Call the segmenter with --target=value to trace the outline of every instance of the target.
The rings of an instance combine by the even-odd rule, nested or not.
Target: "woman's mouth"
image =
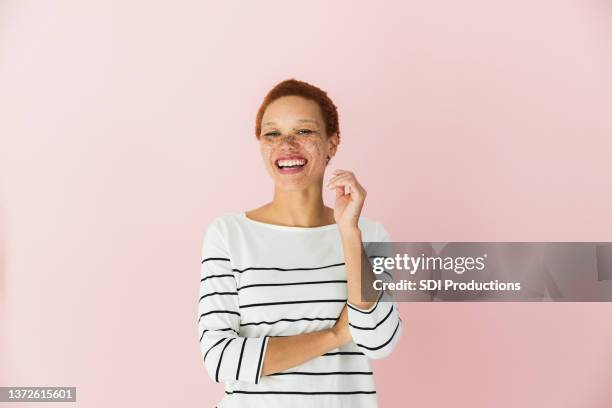
[[[301,172],[307,164],[307,160],[300,156],[289,156],[287,157],[282,157],[276,160],[275,164],[280,174],[293,174]]]

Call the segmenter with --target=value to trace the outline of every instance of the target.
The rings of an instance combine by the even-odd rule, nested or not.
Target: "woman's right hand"
[[[348,320],[348,309],[346,304],[345,304],[340,314],[338,319],[335,324],[332,328],[332,331],[336,337],[338,342],[338,346],[341,346],[350,342],[353,340],[349,329]]]

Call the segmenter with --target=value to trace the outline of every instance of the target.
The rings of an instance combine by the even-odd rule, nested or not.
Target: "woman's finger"
[[[335,173],[348,172],[348,170],[339,169],[335,169],[332,173],[333,174]]]
[[[341,187],[344,189],[345,186],[348,186],[349,190],[347,193],[348,194],[355,198],[365,196],[365,193],[361,187],[357,185],[356,181],[352,178],[348,177],[336,181],[329,186],[329,188]]]
[[[351,175],[347,173],[343,173],[338,175],[334,177],[333,177],[327,182],[327,186],[329,186],[331,183],[336,181],[342,178],[351,177]]]
[[[338,177],[332,180],[331,180],[327,183],[327,187],[330,189],[337,185],[340,182],[346,183],[350,181],[351,180],[350,176],[346,175],[341,175],[343,176],[338,176]]]
[[[347,184],[348,183],[351,184],[353,189],[358,191],[365,192],[363,188],[360,184],[355,178],[354,175],[350,174],[344,174],[342,175],[337,177],[329,181],[327,185],[329,189],[330,188],[340,181],[343,180],[348,180]]]

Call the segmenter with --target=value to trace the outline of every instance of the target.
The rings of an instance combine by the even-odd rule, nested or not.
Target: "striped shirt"
[[[288,336],[322,330],[333,326],[347,300],[347,285],[342,243],[336,224],[317,227],[292,227],[269,224],[249,219],[241,212],[224,214],[211,222],[204,236],[202,249],[200,295],[198,307],[198,332],[204,365],[212,380],[225,383],[225,396],[218,404],[218,408],[249,407],[331,407],[370,408],[378,406],[374,379],[370,359],[384,358],[393,351],[401,337],[403,324],[389,292],[382,292],[375,304],[365,311],[348,303],[349,330],[354,341],[287,370],[263,376],[262,365],[269,339],[273,336]],[[390,241],[388,233],[380,223],[361,217],[359,223],[363,242],[374,241],[379,242]]]

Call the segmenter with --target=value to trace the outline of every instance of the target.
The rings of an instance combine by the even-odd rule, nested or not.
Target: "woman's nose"
[[[282,143],[284,143],[295,144],[296,140],[296,139],[295,135],[291,134],[284,134],[281,139]]]

